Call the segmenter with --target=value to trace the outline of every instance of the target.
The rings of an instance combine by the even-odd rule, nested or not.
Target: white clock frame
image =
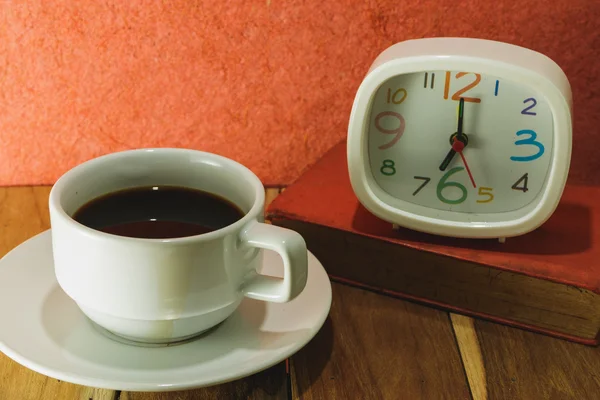
[[[426,38],[405,41],[393,45],[382,52],[374,61],[357,91],[349,119],[347,142],[347,161],[350,180],[354,193],[365,208],[378,217],[393,224],[415,230],[445,236],[475,238],[502,238],[522,235],[539,227],[551,216],[560,201],[566,182],[570,165],[572,140],[572,96],[569,82],[563,70],[550,58],[532,50],[502,42],[471,38]],[[481,222],[457,221],[457,212],[433,209],[394,198],[380,188],[374,178],[370,167],[368,151],[368,126],[371,104],[380,85],[396,75],[410,73],[431,71],[440,69],[487,74],[530,87],[545,99],[552,113],[553,123],[553,151],[546,183],[539,195],[528,205],[519,210],[496,214],[492,219],[497,220]],[[470,214],[469,220],[476,219],[477,215]]]

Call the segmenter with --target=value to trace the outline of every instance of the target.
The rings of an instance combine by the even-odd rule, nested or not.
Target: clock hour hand
[[[440,171],[444,171],[448,166],[454,157],[457,151],[460,152],[466,146],[468,142],[468,138],[463,132],[464,108],[464,98],[460,98],[459,103],[458,115],[457,132],[450,137],[450,143],[452,147],[442,162],[439,167]],[[460,149],[455,148],[455,145],[460,147]]]
[[[456,153],[456,151],[452,148],[447,154],[441,164],[440,163],[439,170],[441,171],[445,171],[448,166]]]

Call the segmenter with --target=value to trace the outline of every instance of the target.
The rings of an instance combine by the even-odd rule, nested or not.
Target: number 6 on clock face
[[[353,189],[361,203],[374,214],[400,226],[449,236],[480,237],[513,236],[527,232],[543,223],[553,211],[563,190],[569,165],[571,140],[570,88],[562,70],[546,57],[527,49],[503,43],[476,39],[434,38],[399,43],[381,54],[362,83],[355,98],[348,130],[348,167]]]

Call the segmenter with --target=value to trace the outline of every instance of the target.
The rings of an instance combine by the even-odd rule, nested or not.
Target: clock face
[[[367,125],[369,162],[374,179],[381,189],[394,198],[429,208],[471,214],[503,213],[518,210],[530,204],[545,187],[553,149],[553,122],[551,110],[542,97],[528,87],[492,76],[468,72],[439,70],[398,75],[384,82],[378,89],[372,101]]]

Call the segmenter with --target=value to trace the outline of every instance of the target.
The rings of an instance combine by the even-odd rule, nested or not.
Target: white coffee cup
[[[60,177],[51,190],[49,204],[55,273],[59,284],[66,294],[74,300],[85,315],[99,326],[122,338],[141,343],[171,343],[191,338],[219,324],[234,312],[244,297],[273,302],[289,302],[304,289],[307,279],[307,251],[305,241],[297,232],[263,223],[264,188],[258,177],[243,165],[222,156],[194,150],[158,148],[124,151],[102,156],[78,165]],[[246,215],[227,227],[200,235],[170,239],[148,239],[120,236],[102,232],[83,225],[71,217],[80,207],[99,196],[127,188],[171,185],[203,190],[225,198],[239,207]],[[262,258],[262,248],[278,252],[283,261],[283,279],[257,274]]]

